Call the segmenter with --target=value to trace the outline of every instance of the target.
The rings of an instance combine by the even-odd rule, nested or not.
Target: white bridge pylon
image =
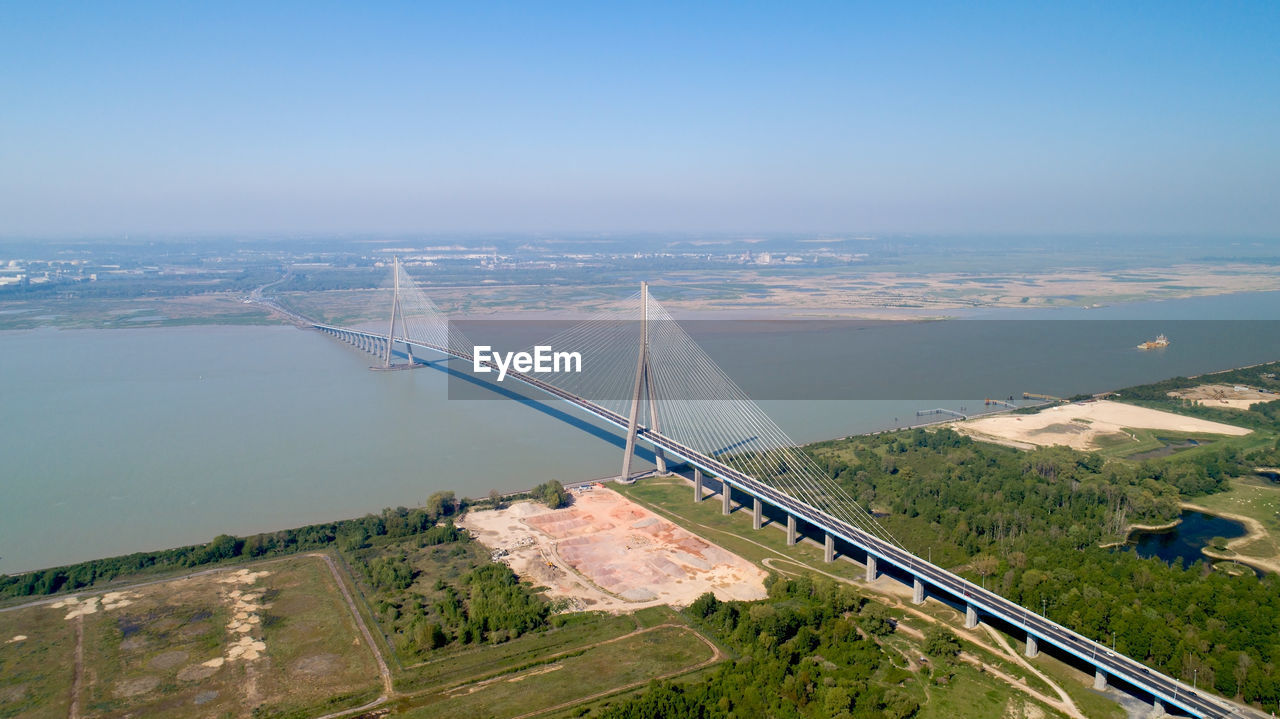
[[[621,480],[630,479],[636,445],[652,433],[666,437],[729,465],[817,509],[824,511],[892,544],[901,546],[847,491],[786,435],[692,338],[642,283],[640,291],[621,302],[615,309],[576,324],[541,343],[555,350],[581,353],[583,371],[540,374],[542,380],[626,418]],[[658,471],[666,472],[668,458],[661,447],[652,442]]]
[[[635,449],[640,405],[647,399],[650,418],[649,429],[661,433],[658,415],[658,404],[649,360],[648,311],[648,282],[642,282],[640,291],[641,307],[639,354],[632,392],[622,469],[620,477],[623,482],[631,481],[631,465]],[[655,446],[655,462],[659,472],[664,474],[668,471],[662,448]]]
[[[472,346],[467,338],[427,296],[405,269],[399,257],[394,256],[390,287],[384,286],[374,299],[373,316],[388,312],[387,334],[352,329],[357,335],[357,346],[370,352],[381,360],[381,365],[372,369],[397,369],[421,366],[413,353],[415,347],[433,349],[470,352]],[[400,364],[394,362],[397,345],[402,346],[408,363]],[[385,294],[389,289],[390,297]]]
[[[402,336],[406,340],[409,336],[401,303],[401,270],[398,256],[394,256],[393,261],[393,295],[390,319],[385,350],[383,357],[383,369],[391,369],[391,363],[397,315],[400,319]],[[411,343],[403,342],[406,352],[409,366],[415,365],[415,361]]]

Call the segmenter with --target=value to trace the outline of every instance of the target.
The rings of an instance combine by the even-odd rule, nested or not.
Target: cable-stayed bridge
[[[629,482],[635,447],[641,443],[651,446],[660,473],[674,460],[691,468],[695,501],[703,501],[709,480],[721,497],[723,513],[731,512],[734,492],[751,500],[754,528],[761,529],[765,506],[786,516],[788,545],[796,544],[800,525],[825,541],[825,561],[834,561],[838,541],[862,557],[868,582],[883,572],[912,584],[914,603],[923,603],[927,593],[964,609],[970,629],[986,616],[1026,634],[1026,655],[1035,657],[1043,641],[1095,669],[1094,687],[1101,690],[1114,680],[1150,697],[1157,715],[1171,707],[1196,717],[1239,716],[1240,708],[1162,674],[910,553],[805,452],[801,451],[699,347],[643,285],[638,293],[622,302],[619,311],[585,320],[538,344],[561,352],[581,354],[577,371],[570,363],[544,371],[514,362],[476,356],[478,347],[456,327],[403,271],[398,261],[394,264],[389,330],[338,326],[312,320],[266,299],[257,300],[301,325],[323,331],[377,357],[383,370],[415,366],[426,351],[465,361],[474,371],[500,374],[568,404],[623,431],[626,439],[620,479]]]

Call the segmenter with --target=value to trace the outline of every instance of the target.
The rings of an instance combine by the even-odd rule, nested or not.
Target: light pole
[[[1047,598],[1042,597],[1042,617],[1047,617]]]
[[[1113,628],[1112,633],[1112,645],[1111,647],[1114,653],[1115,647],[1115,642],[1116,632]]]

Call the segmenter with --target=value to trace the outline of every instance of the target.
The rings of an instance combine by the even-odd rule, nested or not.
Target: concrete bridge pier
[[[760,499],[754,497],[753,506],[753,529],[757,530],[761,529],[763,521],[762,514],[762,503]]]
[[[703,500],[703,476],[701,470],[695,467],[693,480],[694,486],[694,502],[700,502]]]
[[[728,515],[732,512],[731,499],[731,490],[728,484],[722,479],[721,481],[722,493],[722,515]]]
[[[789,514],[787,518],[787,546],[795,546],[797,539],[797,535],[796,520],[794,516]]]
[[[878,559],[873,555],[868,554],[865,567],[865,581],[870,582],[874,582],[878,576]]]
[[[1095,670],[1095,675],[1093,683],[1093,688],[1098,691],[1103,691],[1107,689],[1108,683],[1108,679],[1106,673],[1100,668]],[[1159,703],[1158,698],[1155,702]]]
[[[1026,640],[1026,645],[1024,651],[1024,655],[1029,658],[1033,658],[1038,656],[1038,641],[1035,636],[1028,634]]]
[[[1157,718],[1166,716],[1166,711],[1162,701],[1158,698],[1153,698],[1153,711],[1149,716],[1153,718]]]
[[[977,610],[969,603],[966,607],[965,629],[972,629],[977,627],[979,622]]]
[[[916,576],[913,580],[913,593],[912,602],[917,605],[925,603],[925,590],[924,585],[921,579]]]
[[[824,561],[828,563],[833,562],[835,558],[835,550],[834,537],[829,533],[825,535],[825,550]]]

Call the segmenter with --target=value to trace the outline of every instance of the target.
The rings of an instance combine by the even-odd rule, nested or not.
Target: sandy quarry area
[[[1027,449],[1037,446],[1063,445],[1082,450],[1099,449],[1099,438],[1113,439],[1117,436],[1133,436],[1125,430],[1130,428],[1227,435],[1247,435],[1251,430],[1229,425],[1111,401],[1103,400],[1076,404],[1056,406],[1031,415],[1005,414],[956,423],[954,429],[975,438]]]
[[[690,533],[609,489],[596,488],[573,494],[574,503],[566,509],[552,510],[536,502],[518,502],[505,509],[468,512],[461,524],[522,578],[547,588],[550,598],[567,598],[573,608],[585,610],[628,611],[659,604],[688,605],[701,594],[712,590],[718,598],[746,600],[765,598],[764,572],[745,560]]]
[[[1200,405],[1246,410],[1256,404],[1280,399],[1280,394],[1268,393],[1246,387],[1221,384],[1208,384],[1167,393],[1171,397],[1190,400]]]

